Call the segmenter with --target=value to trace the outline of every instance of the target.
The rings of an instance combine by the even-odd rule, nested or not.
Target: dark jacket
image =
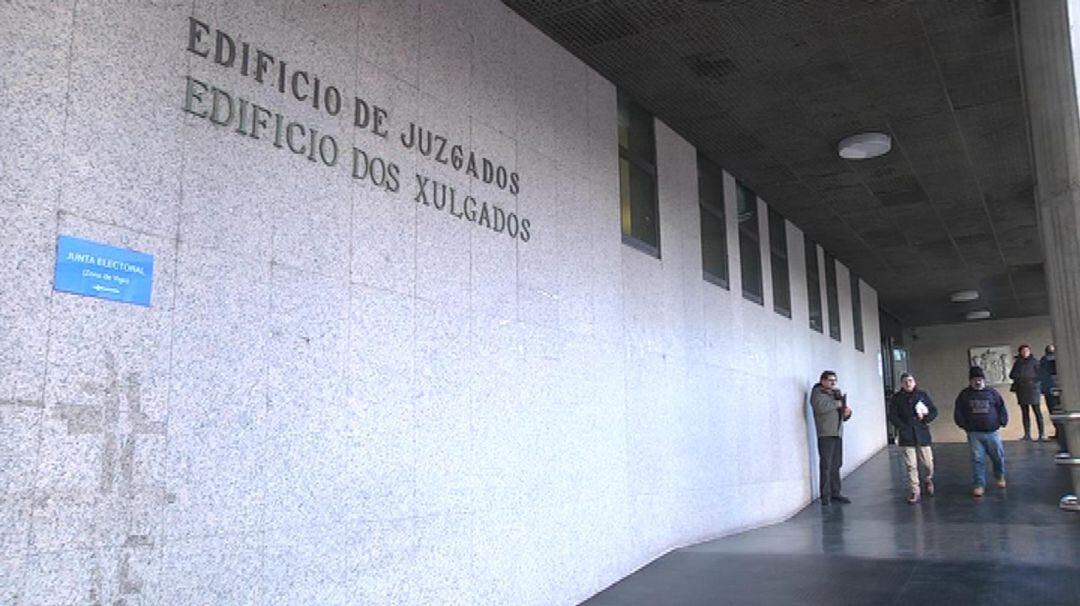
[[[841,411],[838,407],[839,400],[833,392],[826,389],[818,382],[813,386],[810,396],[810,404],[814,413],[816,432],[818,437],[843,437],[843,416]]]
[[[1054,353],[1050,353],[1045,355],[1040,361],[1039,366],[1039,377],[1041,392],[1045,395],[1050,394],[1052,389],[1057,388],[1057,380],[1056,357]]]
[[[979,391],[969,387],[961,391],[955,400],[954,420],[957,425],[966,431],[987,432],[993,432],[1008,424],[1008,415],[1004,400],[994,388],[988,386]]]
[[[1012,390],[1016,393],[1018,402],[1023,405],[1038,404],[1040,399],[1039,378],[1039,362],[1033,355],[1026,358],[1017,358],[1014,363],[1009,376],[1014,382]]]
[[[899,390],[891,398],[888,410],[888,420],[896,427],[898,434],[898,445],[903,446],[927,446],[933,444],[928,424],[938,416],[938,410],[926,392],[916,388],[910,392]],[[915,412],[915,405],[921,400],[928,409],[928,413],[921,422]]]

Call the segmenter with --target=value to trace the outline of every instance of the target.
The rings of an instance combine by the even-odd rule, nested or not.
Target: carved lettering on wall
[[[326,168],[344,168],[352,179],[369,183],[389,194],[398,194],[406,183],[413,188],[412,201],[526,243],[531,239],[533,227],[530,220],[416,171],[413,179],[403,179],[399,165],[357,145],[342,145],[343,137],[295,119],[259,101],[252,100],[213,84],[207,77],[185,76],[182,111],[241,136],[261,141]],[[278,93],[286,102],[303,104],[332,117],[352,115],[351,125],[366,136],[396,143],[426,159],[445,166],[514,196],[520,192],[521,176],[500,163],[430,128],[410,121],[395,132],[391,111],[359,97],[342,94],[342,89],[311,71],[295,68],[289,60],[257,47],[244,38],[212,27],[193,17],[188,17],[187,52],[213,66],[236,73]]]

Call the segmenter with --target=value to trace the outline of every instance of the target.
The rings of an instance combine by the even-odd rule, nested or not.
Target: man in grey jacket
[[[813,410],[818,444],[821,504],[827,506],[834,502],[846,504],[852,501],[841,494],[841,484],[840,469],[842,465],[842,446],[843,424],[851,417],[851,411],[846,402],[846,396],[837,387],[838,377],[834,371],[826,370],[821,373],[819,382],[813,386],[810,396],[810,403]]]

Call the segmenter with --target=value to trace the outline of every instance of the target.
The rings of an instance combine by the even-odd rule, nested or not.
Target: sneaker
[[[981,497],[984,495],[985,491],[983,487],[980,486],[973,488],[972,493],[973,497]]]
[[[912,492],[907,499],[907,503],[912,505],[917,504],[920,500],[920,496],[919,492]]]
[[[828,499],[822,499],[821,501],[821,505],[823,508],[828,507],[831,505],[831,501]]]
[[[1045,436],[1040,436],[1039,439],[1040,442],[1049,442],[1051,441],[1050,438],[1049,438]]]
[[[1025,435],[1020,438],[1020,441],[1031,441],[1031,437],[1029,435]]]
[[[935,487],[932,479],[925,479],[925,491],[928,496],[934,496],[935,492]]]
[[[997,487],[1001,488],[1005,488],[1007,485],[1005,478],[1001,478],[996,481],[996,483]]]
[[[1066,459],[1071,458],[1071,456],[1069,452],[1060,452],[1055,455],[1056,460],[1057,459]]]
[[[840,495],[833,495],[831,499],[841,504],[850,504],[852,501],[848,497]]]

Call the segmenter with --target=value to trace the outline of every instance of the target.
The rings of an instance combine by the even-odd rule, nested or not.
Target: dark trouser
[[[1059,452],[1068,453],[1068,447],[1065,434],[1065,427],[1064,423],[1058,422],[1053,422],[1056,433],[1056,438],[1059,448]],[[1045,396],[1048,410],[1050,414],[1058,414],[1064,412],[1061,408],[1060,399],[1060,395],[1046,394]]]
[[[842,439],[838,437],[818,437],[818,443],[820,482],[820,492],[822,501],[829,501],[833,496],[841,495],[841,482],[840,469],[842,465]]]
[[[1021,415],[1025,436],[1030,436],[1030,425],[1029,410],[1033,410],[1040,438],[1045,436],[1044,423],[1040,404],[1036,402],[1033,404],[1020,404],[1021,411]]]

